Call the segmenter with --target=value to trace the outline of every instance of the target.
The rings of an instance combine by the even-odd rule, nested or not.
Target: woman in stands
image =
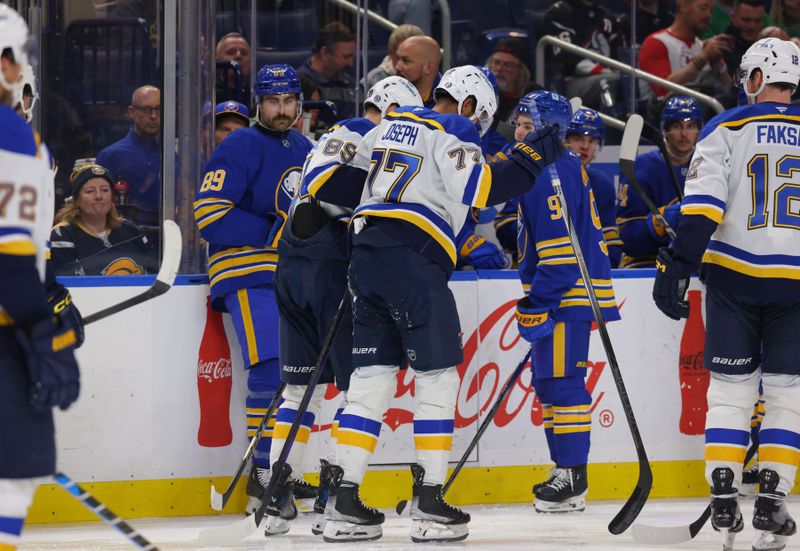
[[[148,255],[148,240],[134,224],[126,220],[118,213],[113,201],[113,178],[108,170],[98,164],[87,164],[76,169],[70,177],[72,197],[56,215],[56,224],[51,233],[51,247],[52,263],[57,275],[135,275],[147,273]]]

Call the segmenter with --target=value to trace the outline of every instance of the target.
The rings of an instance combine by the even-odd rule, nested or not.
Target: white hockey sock
[[[772,470],[778,473],[781,479],[776,491],[787,494],[793,489],[798,463],[800,459],[800,399],[800,376],[772,374],[765,373],[762,377],[766,413],[765,413],[759,435],[759,470]]]
[[[292,423],[296,417],[300,402],[307,387],[303,385],[287,385],[283,393],[283,401],[277,412],[272,438],[272,444],[270,452],[270,465],[274,464],[279,458],[289,433]],[[313,393],[307,409],[303,416],[295,438],[287,458],[287,464],[291,466],[293,470],[292,474],[293,478],[302,478],[302,460],[306,445],[309,439],[314,421],[320,410],[325,391],[325,387],[317,386]]]
[[[448,460],[452,446],[454,423],[455,404],[459,385],[459,379],[456,367],[430,371],[419,371],[415,373],[415,387],[416,405],[414,417],[414,437],[417,463],[425,469],[423,484],[436,485],[443,484],[446,477]]]

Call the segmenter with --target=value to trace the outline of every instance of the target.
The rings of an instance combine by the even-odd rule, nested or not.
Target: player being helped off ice
[[[588,488],[587,473],[591,424],[591,395],[585,388],[591,323],[594,319],[588,296],[564,221],[560,202],[550,179],[550,174],[547,170],[539,176],[534,187],[520,198],[518,223],[519,273],[526,295],[517,302],[517,318],[520,335],[532,345],[532,382],[543,409],[544,427],[551,459],[555,465],[548,479],[534,486],[534,506],[537,512],[560,512],[583,511]],[[619,315],[611,282],[608,252],[589,179],[577,154],[569,152],[553,165],[561,182],[567,206],[588,268],[605,322],[619,320]],[[562,136],[566,134],[573,116],[569,101],[556,93],[537,91],[526,95],[519,108],[521,114],[535,119],[534,109],[545,128],[556,128]]]
[[[375,539],[381,537],[384,514],[363,504],[358,493],[370,458],[378,442],[383,416],[395,391],[398,369],[409,367],[415,370],[415,407],[413,428],[417,463],[412,466],[412,541],[454,541],[466,538],[469,515],[447,503],[441,492],[446,473],[454,426],[455,401],[460,383],[456,368],[463,360],[460,323],[448,280],[457,259],[455,239],[472,208],[498,204],[528,190],[544,167],[562,155],[562,146],[557,134],[548,128],[530,134],[518,143],[509,160],[487,166],[480,149],[480,137],[474,123],[491,118],[496,110],[496,95],[486,76],[475,66],[462,66],[447,71],[434,92],[434,108],[402,107],[385,115],[380,125],[364,137],[350,166],[340,168],[310,191],[317,200],[348,206],[357,205],[363,189],[364,198],[352,214],[353,236],[349,276],[353,313],[353,373],[338,427],[335,461],[331,466],[330,494],[325,513],[324,539],[331,542]],[[353,190],[349,202],[344,200],[342,180]]]
[[[305,163],[300,190],[293,203],[278,245],[279,261],[274,282],[279,313],[281,380],[287,384],[283,393],[284,400],[277,412],[271,454],[271,464],[277,462],[304,393],[346,287],[349,256],[348,226],[353,209],[314,200],[309,193],[340,167],[349,163],[366,133],[380,123],[383,116],[401,106],[422,107],[422,100],[414,85],[400,76],[390,76],[378,82],[370,89],[364,102],[364,118],[343,119],[322,136]],[[268,534],[285,533],[289,528],[289,521],[296,517],[292,496],[293,484],[301,478],[294,470],[300,465],[312,427],[321,407],[326,384],[334,382],[339,390],[347,391],[352,370],[352,316],[348,309],[336,334],[321,376],[287,458],[289,478],[280,480],[266,512]],[[314,507],[316,515],[312,531],[318,535],[324,526],[324,513],[331,470],[327,459],[321,459],[320,490]],[[334,419],[331,435],[334,442],[340,410]]]
[[[699,269],[707,287],[706,314],[705,367],[711,371],[705,434],[706,478],[711,487],[711,525],[722,533],[724,550],[732,549],[734,538],[745,527],[738,501],[742,482],[742,464],[749,438],[750,419],[761,379],[766,410],[760,432],[759,463],[759,486],[752,523],[756,531],[753,546],[755,551],[783,549],[797,528],[788,513],[784,499],[793,486],[800,455],[800,342],[796,336],[800,322],[800,201],[797,182],[800,108],[789,104],[800,79],[800,48],[790,42],[768,37],[753,44],[743,55],[737,79],[750,103],[718,115],[705,126],[688,170],[677,236],[671,247],[659,250],[653,296],[658,307],[672,319],[687,318],[689,307],[684,297],[691,273]]]

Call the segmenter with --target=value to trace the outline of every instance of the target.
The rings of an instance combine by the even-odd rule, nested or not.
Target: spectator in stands
[[[251,48],[245,37],[235,31],[223,36],[218,42],[216,48],[216,60],[233,62],[237,64],[242,76],[242,90],[235,90],[235,84],[229,78],[226,82],[221,74],[222,80],[218,79],[216,97],[218,101],[236,100],[241,99],[249,104],[250,90]]]
[[[677,0],[676,5],[677,9],[675,20],[672,25],[648,36],[642,44],[639,61],[640,69],[675,83],[685,85],[713,95],[730,89],[731,81],[722,55],[733,48],[733,38],[725,34],[716,35],[701,42],[700,37],[708,27],[711,16],[711,0]],[[650,88],[657,97],[664,97],[669,90],[651,83]]]
[[[748,48],[761,37],[761,33],[765,28],[766,10],[762,0],[734,0],[731,22],[725,30],[725,34],[733,38],[733,46],[731,50],[724,53],[723,57],[728,71],[732,78],[738,68],[740,60]]]
[[[379,81],[390,76],[396,75],[395,65],[397,62],[397,50],[400,44],[405,40],[413,36],[420,36],[425,34],[419,26],[408,24],[402,24],[393,30],[389,37],[387,45],[387,56],[382,60],[381,64],[369,71],[364,80],[363,90],[366,92]]]
[[[700,36],[704,40],[708,38],[725,32],[731,22],[735,5],[735,0],[714,0],[714,3],[711,15],[711,19],[708,29]],[[765,28],[771,24],[768,16],[765,13],[763,24]]]
[[[245,128],[250,126],[250,112],[248,108],[241,103],[233,101],[225,101],[217,104],[215,108],[215,135],[214,144],[215,148],[231,133],[241,128]]]
[[[319,109],[304,109],[303,115],[295,122],[293,127],[298,131],[304,134],[307,138],[312,139],[321,125],[318,121]],[[308,79],[301,78],[301,87],[304,99],[304,103],[311,101],[321,101],[321,96],[320,92],[314,82]],[[333,119],[338,121],[337,117],[331,117]]]
[[[139,226],[159,227],[160,222],[161,190],[160,172],[161,160],[160,131],[161,127],[161,92],[156,86],[146,85],[134,90],[128,112],[132,125],[127,136],[100,151],[96,159],[97,164],[109,170],[118,180],[127,183],[128,202],[132,208],[129,212],[129,218]]]
[[[431,108],[435,102],[432,92],[440,81],[439,67],[441,60],[441,51],[438,42],[430,36],[412,36],[401,43],[398,48],[395,69],[398,75],[404,77],[414,85],[422,98],[425,107]]]
[[[604,56],[615,58],[617,48],[625,45],[625,37],[617,25],[615,19],[595,0],[559,0],[545,12],[545,25],[546,33],[576,45],[596,52]],[[614,103],[620,74],[611,70],[596,61],[566,52],[556,50],[556,60],[563,64],[566,79],[566,92],[569,97],[580,96],[586,106],[598,109],[603,108],[611,108]]]
[[[800,0],[773,0],[769,15],[772,24],[786,31],[789,36],[793,38],[800,37]]]
[[[151,270],[147,238],[130,222],[121,217],[112,202],[114,179],[107,169],[97,164],[87,164],[76,169],[70,177],[72,200],[67,202],[56,215],[56,224],[51,233],[51,255],[53,267],[57,275],[133,275],[144,274]]]
[[[675,16],[673,8],[674,2],[671,0],[638,0],[636,6],[637,6],[636,17],[636,44],[641,45],[645,38],[651,34],[672,24]],[[618,21],[619,28],[624,29],[626,40],[630,40],[630,12],[628,11],[619,16]],[[631,3],[629,0],[625,3]],[[623,60],[625,63],[629,60]]]
[[[491,71],[495,77],[499,91],[499,105],[494,119],[498,121],[508,121],[521,97],[536,89],[542,89],[539,85],[531,82],[531,74],[528,66],[529,58],[527,46],[524,42],[516,38],[509,38],[499,40],[494,51],[485,64]]]
[[[340,119],[350,118],[356,115],[354,83],[353,79],[346,71],[353,66],[356,49],[355,35],[345,25],[338,21],[332,21],[323,27],[315,39],[312,48],[312,55],[297,70],[299,76],[312,81],[320,91],[322,100],[331,100],[336,104],[339,111],[338,115]]]
[[[389,0],[388,9],[388,19],[399,25],[406,24],[410,24],[421,28],[423,34],[430,35],[431,31],[432,5],[431,0]]]

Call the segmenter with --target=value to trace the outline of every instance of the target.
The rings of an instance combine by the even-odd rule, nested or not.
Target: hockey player
[[[350,163],[365,134],[379,124],[383,116],[401,106],[422,107],[422,99],[414,85],[400,76],[390,76],[378,82],[368,91],[364,106],[365,117],[342,120],[322,136],[305,163],[300,191],[293,204],[278,245],[279,260],[274,282],[280,318],[279,322],[281,378],[287,385],[283,393],[284,400],[277,413],[271,455],[271,464],[278,460],[291,425],[296,417],[299,405],[346,286],[349,255],[348,226],[352,210],[314,200],[309,193],[339,167]],[[287,480],[280,480],[268,509],[267,532],[272,534],[288,532],[289,522],[297,515],[291,498],[294,482],[302,479],[292,468],[299,467],[315,419],[320,410],[325,391],[325,384],[334,382],[339,390],[347,391],[352,367],[352,316],[348,310],[337,333],[319,381],[287,459],[291,474]],[[312,531],[321,535],[330,469],[324,459],[321,474],[319,501],[315,506],[316,518]],[[331,437],[335,442],[336,430],[331,429]]]
[[[630,184],[623,179],[620,184],[617,200],[617,222],[623,245],[623,253],[620,267],[625,268],[653,267],[658,248],[667,244],[669,239],[665,229],[651,213],[636,191],[630,188]],[[672,96],[666,103],[661,115],[661,129],[666,141],[668,154],[677,180],[682,190],[688,167],[704,118],[703,110],[695,99],[684,96]],[[662,213],[667,222],[674,230],[680,216],[680,206],[677,193],[666,162],[656,149],[638,156],[635,163],[635,173],[639,183]]]
[[[77,331],[54,316],[46,300],[43,276],[45,241],[51,220],[41,220],[37,199],[46,196],[45,188],[53,183],[45,147],[39,145],[33,131],[13,109],[21,68],[27,61],[28,28],[22,17],[5,4],[0,4],[0,151],[5,195],[0,223],[0,370],[0,461],[0,549],[13,551],[19,541],[26,515],[38,482],[55,471],[55,440],[52,409],[55,405],[65,410],[77,399],[79,391],[79,373],[73,350],[77,343]]]
[[[744,527],[737,492],[742,481],[742,465],[749,436],[750,419],[761,378],[766,411],[759,437],[759,488],[752,525],[758,532],[752,549],[782,549],[797,529],[783,499],[793,486],[800,453],[800,376],[797,328],[800,321],[800,231],[796,186],[792,182],[797,166],[799,108],[789,104],[800,79],[800,48],[790,42],[768,37],[753,44],[742,58],[738,79],[751,102],[714,117],[704,129],[687,174],[686,193],[674,243],[659,251],[653,296],[657,306],[673,320],[688,317],[689,306],[683,297],[691,274],[701,266],[707,287],[706,310],[705,367],[711,371],[705,436],[706,477],[711,487],[712,526],[722,532],[725,549],[732,548],[734,536]]]
[[[538,178],[535,186],[519,200],[519,274],[527,295],[517,302],[517,318],[520,335],[532,345],[532,382],[542,405],[546,438],[555,467],[548,480],[534,486],[536,512],[560,512],[583,511],[588,487],[586,469],[590,444],[591,416],[591,396],[585,388],[591,323],[594,319],[587,294],[566,228],[561,205],[550,180],[549,172],[545,171]],[[566,201],[605,321],[618,320],[619,316],[610,277],[610,265],[592,188],[578,156],[570,151],[555,163]],[[573,120],[570,104],[562,95],[537,90],[530,95],[528,113],[536,109],[544,126],[557,128],[563,136]]]
[[[371,540],[381,537],[384,514],[363,504],[358,493],[370,457],[378,441],[383,415],[395,390],[397,370],[407,365],[415,370],[415,395],[414,434],[418,463],[412,466],[412,541],[456,541],[466,538],[469,515],[445,502],[442,493],[454,426],[455,403],[459,382],[456,366],[463,361],[458,313],[447,283],[456,261],[455,235],[459,233],[470,207],[480,208],[500,203],[528,189],[544,166],[560,156],[563,147],[554,131],[547,129],[531,134],[516,146],[509,161],[485,165],[474,123],[490,119],[496,108],[495,95],[486,76],[475,66],[463,66],[447,71],[435,91],[434,109],[402,107],[386,115],[379,126],[365,136],[350,167],[340,167],[330,179],[310,191],[318,200],[343,202],[339,185],[335,192],[326,190],[334,182],[352,182],[351,206],[356,204],[366,177],[365,198],[353,213],[354,234],[348,282],[353,296],[353,370],[345,408],[339,420],[335,465],[331,465],[330,497],[326,509],[325,541]]]
[[[622,244],[616,222],[616,196],[614,184],[605,173],[590,167],[603,143],[604,135],[604,125],[597,111],[591,109],[583,108],[575,112],[568,126],[564,145],[579,156],[581,163],[589,178],[589,182],[595,197],[596,204],[602,227],[602,231],[608,250],[611,267],[618,267],[622,252],[621,248]]]
[[[302,164],[313,145],[291,126],[302,114],[302,94],[300,81],[294,69],[286,65],[265,65],[258,73],[254,87],[258,100],[255,125],[235,132],[219,144],[205,168],[205,175],[194,203],[194,216],[202,236],[209,244],[209,276],[213,308],[231,313],[248,374],[249,395],[246,401],[248,433],[251,438],[279,385],[280,375],[278,347],[278,316],[273,287],[273,275],[277,265],[277,237],[289,210],[289,205],[299,186]],[[272,428],[274,423],[270,422],[256,447],[248,488],[248,512],[257,508],[264,487],[269,481],[269,458]],[[298,486],[296,490],[298,497],[314,497],[317,490]]]

